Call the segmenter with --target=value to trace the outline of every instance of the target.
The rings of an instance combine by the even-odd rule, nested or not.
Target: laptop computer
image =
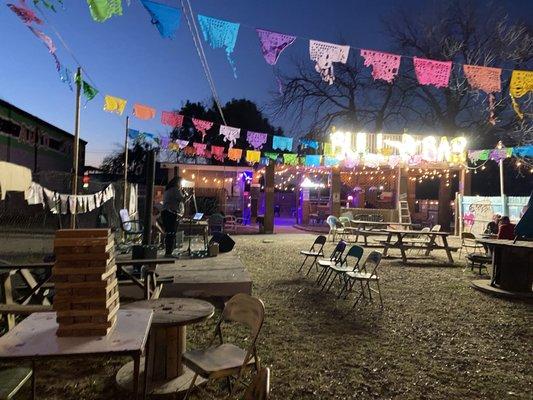
[[[199,221],[203,218],[204,214],[205,213],[195,213],[192,219],[194,221]]]

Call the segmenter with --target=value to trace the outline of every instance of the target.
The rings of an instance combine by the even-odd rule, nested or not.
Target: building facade
[[[67,132],[5,101],[0,99],[0,160],[9,162],[27,167],[35,173],[47,171],[72,172],[74,136]],[[79,172],[83,171],[85,163],[85,147],[87,143],[80,139],[79,144]]]

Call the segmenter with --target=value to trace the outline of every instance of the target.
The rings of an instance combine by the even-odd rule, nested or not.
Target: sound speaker
[[[217,232],[213,232],[213,236],[209,243],[210,244],[214,243],[218,243],[219,247],[219,252],[222,253],[228,252],[232,250],[235,244],[234,240],[228,235],[224,233]]]

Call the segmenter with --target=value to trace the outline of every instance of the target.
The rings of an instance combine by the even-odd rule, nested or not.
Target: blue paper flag
[[[324,158],[324,165],[327,166],[335,166],[339,164],[339,160],[336,157],[326,156]]]
[[[179,9],[155,2],[147,0],[141,0],[143,5],[152,17],[152,22],[157,28],[163,38],[174,38],[176,32],[179,27],[181,15],[181,11]]]
[[[273,136],[273,143],[272,148],[274,149],[278,149],[284,151],[284,150],[288,151],[292,151],[292,148],[293,138],[278,136]]]
[[[198,14],[198,18],[199,24],[203,34],[204,40],[209,43],[213,49],[224,48],[229,62],[233,70],[235,79],[237,78],[236,69],[234,62],[231,57],[231,53],[233,52],[237,38],[239,28],[240,24],[213,18]]]
[[[321,156],[319,155],[306,155],[305,158],[305,165],[311,167],[319,167],[321,162]]]
[[[317,141],[308,139],[300,139],[300,143],[305,147],[308,147],[314,149],[318,149],[319,145],[319,144]]]
[[[129,128],[128,131],[128,137],[133,140],[137,139],[141,134],[141,132],[137,130]]]
[[[520,157],[529,157],[533,158],[533,146],[524,146],[520,147],[514,147],[513,150],[513,155]]]

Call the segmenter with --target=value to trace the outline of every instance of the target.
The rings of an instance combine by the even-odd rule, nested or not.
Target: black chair
[[[310,267],[310,269],[312,268],[318,258],[319,257],[324,257],[323,248],[327,240],[324,235],[321,235],[316,238],[311,247],[310,250],[300,250],[300,254],[305,256],[304,260],[299,268],[298,272],[301,272],[308,258],[311,257],[313,261]]]

